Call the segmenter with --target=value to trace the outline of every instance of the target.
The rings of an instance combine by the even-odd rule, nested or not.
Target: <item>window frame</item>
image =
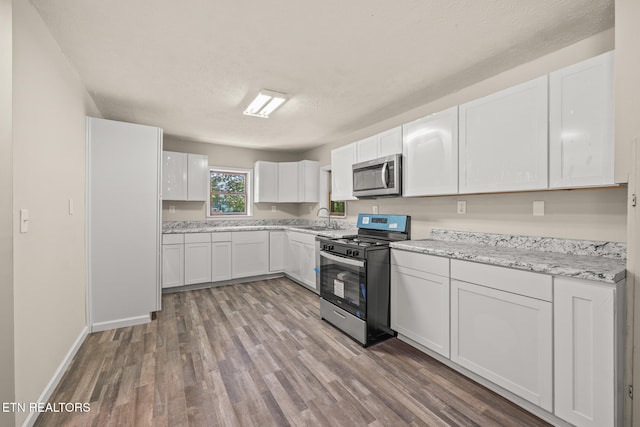
[[[253,199],[252,195],[253,189],[253,169],[237,168],[218,166],[212,166],[210,165],[208,169],[208,195],[206,205],[206,215],[208,219],[227,219],[248,218],[253,216]],[[247,209],[246,214],[229,214],[213,215],[211,212],[211,175],[212,171],[225,173],[246,174],[245,191],[247,199]]]

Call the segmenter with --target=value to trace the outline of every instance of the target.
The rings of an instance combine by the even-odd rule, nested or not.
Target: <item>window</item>
[[[217,167],[210,167],[210,194],[208,206],[208,217],[251,216],[251,170],[245,169],[236,169]]]

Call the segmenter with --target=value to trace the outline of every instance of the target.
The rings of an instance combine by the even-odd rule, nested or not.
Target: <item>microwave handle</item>
[[[381,175],[382,181],[384,188],[388,188],[388,162],[385,162],[381,170]]]

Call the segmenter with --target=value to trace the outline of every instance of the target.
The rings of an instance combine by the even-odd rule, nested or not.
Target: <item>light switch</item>
[[[460,214],[466,214],[466,201],[458,201],[457,204],[457,213]]]
[[[533,204],[533,216],[544,216],[545,212],[544,211],[544,201],[534,201]]]
[[[169,207],[169,213],[175,213],[175,206],[171,205]]]
[[[23,233],[27,233],[29,230],[29,213],[28,209],[21,209],[20,212],[20,232]]]
[[[274,205],[272,205],[271,208],[271,212],[276,212],[277,210],[276,206]]]
[[[378,214],[379,210],[378,212],[378,207],[379,206],[375,205],[373,206],[372,207],[372,213],[374,214]]]

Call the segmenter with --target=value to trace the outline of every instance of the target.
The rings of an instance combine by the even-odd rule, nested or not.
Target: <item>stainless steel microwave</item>
[[[353,196],[359,198],[367,198],[393,196],[397,196],[401,195],[401,176],[402,178],[401,166],[402,154],[396,154],[364,162],[353,164],[352,168],[353,172]]]

